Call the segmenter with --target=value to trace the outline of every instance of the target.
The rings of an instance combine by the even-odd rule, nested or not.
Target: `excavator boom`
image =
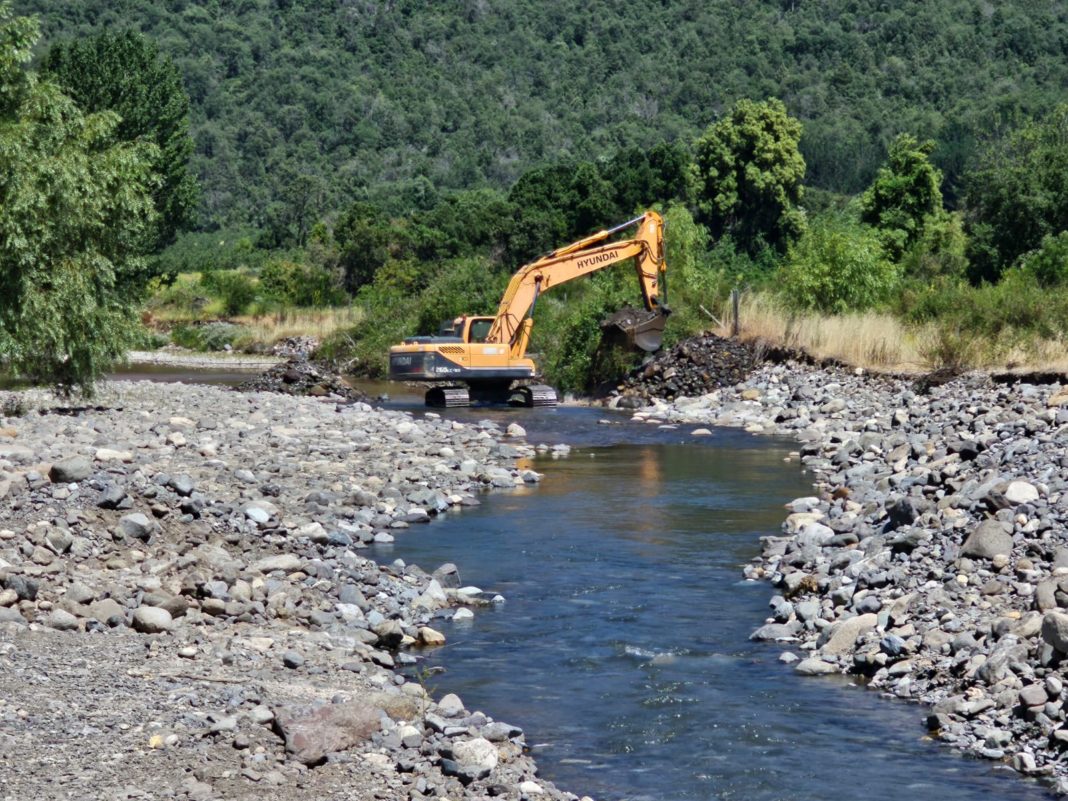
[[[524,326],[540,293],[555,286],[606,268],[633,257],[646,311],[658,313],[653,316],[662,320],[660,297],[661,275],[665,269],[663,254],[663,221],[658,213],[651,211],[613,228],[601,231],[563,248],[558,249],[523,267],[513,276],[503,296],[486,341],[510,345],[512,357],[521,358],[525,352],[528,337],[523,336]],[[638,226],[637,235],[632,239],[609,243],[604,243],[612,234],[634,225]],[[646,345],[653,345],[652,338],[646,337]]]

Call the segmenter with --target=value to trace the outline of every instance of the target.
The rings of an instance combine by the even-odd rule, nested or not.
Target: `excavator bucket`
[[[659,349],[661,345],[669,311],[662,307],[651,311],[624,308],[602,321],[601,326],[609,336],[625,343],[627,347],[640,349],[649,352],[653,352]]]

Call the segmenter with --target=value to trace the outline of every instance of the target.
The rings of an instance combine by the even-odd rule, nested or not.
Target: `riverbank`
[[[378,565],[360,553],[371,543],[388,543],[406,528],[477,505],[480,492],[536,482],[538,474],[516,468],[516,459],[534,454],[518,431],[373,409],[365,404],[177,384],[105,383],[89,409],[61,408],[44,393],[19,393],[27,414],[0,421],[0,734],[0,757],[6,794],[13,797],[188,798],[407,797],[574,799],[538,778],[518,727],[465,708],[458,697],[429,698],[423,684],[397,672],[417,660],[404,646],[431,648],[444,644],[435,621],[471,614],[468,607],[495,603],[461,581],[453,566]]]
[[[128,351],[127,356],[127,363],[134,365],[146,365],[179,367],[191,369],[218,369],[247,370],[251,372],[265,370],[285,361],[286,356],[276,355],[257,355],[228,352],[215,352],[207,353],[172,347],[150,351]]]
[[[937,386],[919,387],[909,380],[867,376],[851,370],[790,364],[760,367],[743,383],[699,397],[657,402],[639,415],[692,426],[724,425],[795,437],[801,444],[796,455],[815,478],[816,495],[791,502],[781,536],[764,537],[762,556],[746,569],[747,578],[770,580],[777,590],[768,620],[752,636],[789,645],[783,659],[804,674],[852,673],[888,694],[929,705],[930,732],[972,756],[1003,761],[1021,773],[1050,780],[1060,794],[1068,792],[1068,769],[1061,760],[1068,741],[1064,687],[1068,679],[1068,485],[1065,478],[1068,393],[1058,385],[1000,385],[981,375],[966,375]]]

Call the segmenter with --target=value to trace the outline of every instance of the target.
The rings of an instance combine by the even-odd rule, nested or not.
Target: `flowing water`
[[[456,691],[468,706],[524,728],[544,775],[566,789],[604,799],[861,799],[1048,799],[1045,790],[989,763],[966,759],[924,738],[923,708],[886,699],[843,678],[801,677],[777,661],[784,648],[747,640],[768,613],[769,584],[742,581],[740,567],[759,552],[759,536],[778,533],[786,501],[813,491],[797,464],[784,462],[792,444],[720,429],[705,440],[612,416],[613,425],[598,424],[605,411],[565,408],[554,410],[448,412],[464,420],[489,417],[526,426],[530,441],[579,445],[571,458],[533,462],[545,478],[538,488],[485,496],[482,506],[403,533],[394,545],[376,547],[372,556],[385,563],[400,558],[428,569],[454,561],[464,582],[505,596],[506,602],[466,623],[439,623],[449,644],[429,654],[421,666],[446,668],[424,680],[437,695]]]
[[[890,700],[840,677],[800,677],[777,660],[784,648],[747,640],[768,613],[769,584],[741,581],[741,566],[759,553],[759,536],[778,533],[786,501],[813,491],[797,464],[784,461],[793,443],[716,429],[712,437],[694,439],[686,428],[666,430],[593,409],[561,408],[553,410],[453,410],[446,413],[459,419],[521,423],[531,441],[575,445],[571,458],[533,460],[545,480],[537,487],[486,495],[483,505],[404,532],[393,546],[377,546],[371,555],[384,563],[400,558],[430,570],[447,561],[457,564],[464,581],[505,596],[506,602],[466,623],[435,623],[449,637],[446,647],[425,653],[420,673],[436,696],[455,691],[469,707],[523,727],[544,775],[566,789],[603,799],[743,799],[747,801],[897,801],[907,799],[1036,801],[1051,798],[1046,790],[995,764],[965,758],[924,738],[923,707]],[[234,384],[244,379],[245,373],[160,368],[124,377]],[[387,405],[422,412],[417,397],[386,383],[361,387],[372,396],[394,393]]]

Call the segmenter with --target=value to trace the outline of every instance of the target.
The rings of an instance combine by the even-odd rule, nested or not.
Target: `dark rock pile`
[[[708,333],[681,342],[670,349],[659,352],[626,378],[621,389],[623,400],[635,404],[655,398],[671,400],[681,396],[699,396],[721,387],[732,386],[745,380],[762,361],[758,350],[750,344]]]
[[[351,386],[339,375],[331,371],[321,364],[311,361],[306,358],[295,357],[273,367],[252,379],[238,386],[237,390],[246,392],[263,391],[280,392],[288,395],[339,398],[348,401],[368,401],[367,396]]]

